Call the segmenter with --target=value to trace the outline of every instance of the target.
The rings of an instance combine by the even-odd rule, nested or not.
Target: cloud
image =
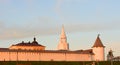
[[[57,27],[58,28],[57,26],[56,28],[57,24],[57,23],[54,22],[56,21],[49,17],[39,17],[37,18],[33,19],[35,20],[31,19],[27,22],[25,22],[22,24],[17,24],[19,23],[12,25],[14,24],[12,24],[8,26],[9,23],[5,23],[1,21],[0,24],[0,39],[10,39],[21,38],[34,36],[39,35],[50,35],[58,33],[55,31],[58,31]],[[23,22],[18,22],[21,23]]]
[[[57,15],[58,16],[60,21],[64,22],[67,21],[67,17],[71,16],[71,13],[73,13],[72,11],[68,16],[68,13],[66,17],[66,14],[65,14],[67,10],[66,11],[62,9],[67,6],[71,6],[71,3],[79,3],[79,4],[88,2],[88,0],[56,0],[55,9],[55,11]],[[70,11],[69,9],[67,13]],[[72,6],[74,6],[73,4]],[[71,9],[72,9],[72,8],[71,7]]]
[[[69,32],[73,32],[71,33],[76,32],[100,32],[101,30],[101,32],[105,31],[114,30],[119,30],[120,28],[119,23],[120,25],[120,22],[116,22],[118,21],[114,22],[102,23],[99,22],[97,23],[83,23],[79,24],[81,23],[76,23],[66,24],[65,27],[68,33]],[[115,26],[114,27],[114,25],[115,25]]]
[[[7,28],[5,29],[4,27],[4,30],[0,31],[0,39],[7,39],[20,38],[28,37],[32,36],[41,35],[49,35],[57,33],[56,32],[54,28],[52,29],[50,28],[46,29],[48,28],[39,29],[41,28],[35,29],[37,28],[29,29],[29,27],[23,28],[16,27],[14,28]]]
[[[55,7],[55,11],[57,15],[58,16],[60,21],[65,21],[65,18],[62,12],[62,5],[64,2],[64,0],[57,0]]]
[[[45,18],[49,20],[49,22],[47,21],[48,23],[42,23],[46,21],[46,20],[43,19],[42,22],[38,21],[34,22],[35,21],[31,22],[28,22],[30,23],[23,25],[25,26],[17,26],[17,25],[12,27],[11,25],[11,27],[7,27],[5,23],[1,22],[0,23],[0,27],[1,25],[0,30],[1,28],[0,33],[0,39],[9,39],[22,38],[34,36],[41,35],[45,36],[48,35],[55,35],[57,34],[58,36],[58,32],[59,34],[61,30],[60,29],[61,27],[62,26],[54,22],[52,23],[50,22],[54,20],[50,20],[49,18]],[[119,22],[113,22],[112,24],[111,22],[109,26],[107,22],[106,24],[100,23],[102,24],[98,23],[93,23],[95,24],[91,23],[92,24],[86,23],[80,23],[82,24],[76,23],[72,24],[72,23],[65,24],[65,28],[66,32],[72,33],[77,32],[89,32],[98,31],[109,30],[118,28],[119,30],[120,26],[118,26]],[[115,25],[117,26],[112,26]]]
[[[63,1],[64,0],[57,0],[55,10],[56,8],[56,13],[60,14],[61,12],[61,8]]]

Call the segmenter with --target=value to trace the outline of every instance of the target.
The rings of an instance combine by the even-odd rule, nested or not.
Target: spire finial
[[[34,36],[34,41],[36,41],[36,38]]]
[[[66,36],[64,28],[64,25],[62,25],[61,36],[61,38],[65,38]]]
[[[98,38],[100,35],[101,34],[98,34]]]

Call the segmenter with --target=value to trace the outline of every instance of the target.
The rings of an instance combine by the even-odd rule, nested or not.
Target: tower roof
[[[66,38],[65,30],[64,29],[64,25],[62,25],[61,36],[61,38]]]
[[[93,46],[91,47],[105,47],[102,43],[100,38],[98,37],[101,35],[98,34],[97,38]]]

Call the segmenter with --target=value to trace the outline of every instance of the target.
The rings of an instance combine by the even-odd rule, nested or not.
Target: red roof
[[[105,47],[102,43],[100,37],[99,39],[99,35],[98,35],[96,40],[93,46],[91,47]]]

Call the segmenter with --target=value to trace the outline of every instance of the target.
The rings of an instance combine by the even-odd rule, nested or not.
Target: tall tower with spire
[[[69,44],[67,42],[67,38],[64,30],[64,26],[62,25],[61,35],[60,36],[60,40],[58,46],[58,50],[69,50]]]
[[[94,57],[94,61],[104,61],[105,59],[104,49],[105,47],[102,43],[102,42],[99,36],[101,35],[98,34],[97,38],[93,46],[92,47],[94,55],[95,53]]]

